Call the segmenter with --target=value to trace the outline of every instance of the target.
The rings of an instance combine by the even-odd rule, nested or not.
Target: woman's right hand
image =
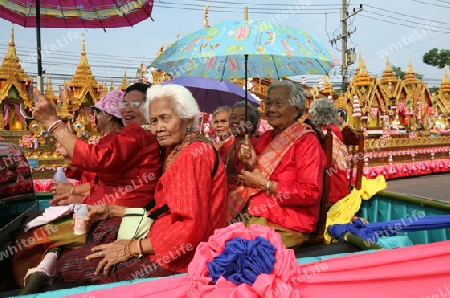
[[[256,165],[256,153],[254,149],[249,142],[242,142],[240,145],[239,153],[238,155],[239,159],[243,162],[245,166],[245,170],[249,171],[253,171],[255,169]]]
[[[54,184],[57,185],[53,187],[52,190],[53,195],[57,195],[70,194],[70,192],[73,186],[73,184],[69,183],[64,183],[55,181]]]
[[[50,205],[55,206],[65,205],[74,204],[81,204],[85,196],[83,195],[75,195],[67,193],[63,194],[54,196],[52,200],[49,203]]]

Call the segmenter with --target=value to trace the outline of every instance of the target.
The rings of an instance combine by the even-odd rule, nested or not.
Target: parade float
[[[343,116],[342,128],[346,124],[362,131],[365,135],[364,175],[370,178],[382,174],[386,179],[450,171],[450,82],[446,68],[442,82],[437,92],[432,94],[424,82],[417,79],[410,60],[403,80],[396,78],[388,59],[381,78],[370,77],[362,57],[345,93],[335,91],[327,75],[315,83],[307,82],[307,77],[303,75],[300,81],[294,81],[305,89],[307,109],[314,99],[326,97],[334,101],[336,107]],[[21,146],[29,160],[37,190],[46,190],[57,166],[64,166],[68,165],[55,149],[50,137],[43,135],[44,128],[37,122],[26,117],[35,100],[32,94],[33,80],[23,70],[16,52],[13,29],[7,52],[0,67],[0,135],[8,142],[16,143]],[[112,80],[109,89],[105,81],[100,85],[93,75],[87,59],[83,35],[81,49],[81,57],[71,81],[59,86],[55,95],[51,77],[47,72],[45,91],[46,96],[54,102],[60,116],[78,136],[92,143],[96,141],[100,134],[95,127],[93,113],[90,108],[109,90],[115,89]],[[143,61],[136,72],[136,81],[159,84],[169,81],[172,76],[161,70],[153,68],[148,69]],[[268,87],[275,79],[265,78],[249,78],[247,84],[248,92],[261,100],[260,112],[264,112],[264,101]],[[200,122],[207,126],[201,128],[205,133],[210,134],[210,115],[205,114]],[[119,89],[124,90],[130,83],[125,70]],[[241,86],[245,86],[245,79],[237,78],[232,81]],[[261,132],[269,128],[268,123],[263,120]],[[165,51],[162,44],[157,56]]]
[[[57,166],[69,166],[56,150],[51,136],[45,134],[45,130],[40,123],[30,117],[30,110],[33,105],[34,97],[32,93],[33,85],[33,80],[26,75],[20,64],[20,60],[16,53],[13,27],[7,53],[0,67],[0,134],[5,142],[15,143],[20,146],[28,160],[37,191],[47,191],[50,186],[50,179],[54,174]],[[81,56],[75,72],[70,82],[64,82],[64,85],[58,88],[59,94],[55,95],[50,75],[47,73],[46,79],[45,94],[56,106],[60,118],[67,123],[69,128],[79,136],[94,143],[100,134],[95,126],[95,120],[93,112],[90,108],[107,92],[106,83],[100,85],[93,76],[86,56],[84,36],[82,36]]]

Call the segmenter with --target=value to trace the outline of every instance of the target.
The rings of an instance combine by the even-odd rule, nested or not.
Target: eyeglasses
[[[279,109],[285,106],[286,105],[286,101],[282,100],[277,100],[273,101],[267,100],[265,102],[265,107],[266,109],[270,109],[273,106],[275,106],[275,108]]]
[[[131,108],[135,108],[139,107],[144,103],[140,101],[134,101],[132,102],[119,102],[118,106],[120,110],[121,109],[124,109],[129,106]]]

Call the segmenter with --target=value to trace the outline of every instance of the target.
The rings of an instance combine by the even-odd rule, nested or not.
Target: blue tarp
[[[372,223],[365,223],[359,218],[354,219],[350,224],[336,224],[329,227],[328,232],[334,237],[339,237],[345,232],[349,232],[357,236],[367,239],[375,240],[375,244],[380,236],[390,236],[394,235],[398,232],[407,232],[437,229],[446,228],[450,228],[450,215],[426,216],[421,216],[421,214],[415,214],[412,216],[396,220]]]

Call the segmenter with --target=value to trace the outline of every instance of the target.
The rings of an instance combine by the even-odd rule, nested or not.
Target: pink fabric
[[[243,297],[245,298],[260,297],[381,297],[387,298],[406,297],[446,297],[433,295],[447,294],[448,282],[450,278],[450,241],[377,251],[372,253],[356,254],[333,258],[307,264],[299,265],[295,259],[293,251],[282,246],[280,236],[271,229],[254,224],[248,230],[241,222],[216,231],[207,243],[202,243],[198,246],[195,257],[189,266],[188,276],[179,276],[89,292],[95,298],[119,296],[124,297]],[[220,253],[225,246],[225,242],[237,235],[245,239],[253,239],[259,235],[269,240],[277,249],[275,267],[270,275],[260,274],[253,286],[243,284],[236,286],[223,278],[219,279],[216,285],[208,285],[211,278],[207,277],[207,262]],[[69,297],[86,297],[86,292]]]
[[[4,123],[4,127],[6,127],[8,125],[9,115],[10,106],[6,104],[3,107],[4,121],[3,119]]]
[[[20,112],[20,108],[19,104],[13,104],[13,106],[15,110],[15,111],[20,123],[24,123],[24,119],[21,113]]]
[[[119,110],[119,102],[121,102],[124,96],[124,92],[118,89],[114,89],[101,98],[94,106],[94,107],[107,113],[113,115],[118,118],[122,118],[122,116]]]
[[[84,1],[70,0],[66,1],[54,0],[41,0],[41,11],[40,24],[41,28],[111,28],[130,27],[150,17],[152,10],[154,0],[125,0],[121,1],[101,0]],[[36,28],[36,16],[35,1],[16,0],[3,2],[0,8],[0,17],[7,20],[24,27]],[[64,38],[70,41],[75,38],[74,33],[70,30]]]
[[[50,192],[52,188],[52,179],[40,179],[38,180],[33,180],[34,188],[35,192]],[[68,183],[72,183],[74,185],[79,185],[80,183],[80,181],[72,179],[68,179]]]

